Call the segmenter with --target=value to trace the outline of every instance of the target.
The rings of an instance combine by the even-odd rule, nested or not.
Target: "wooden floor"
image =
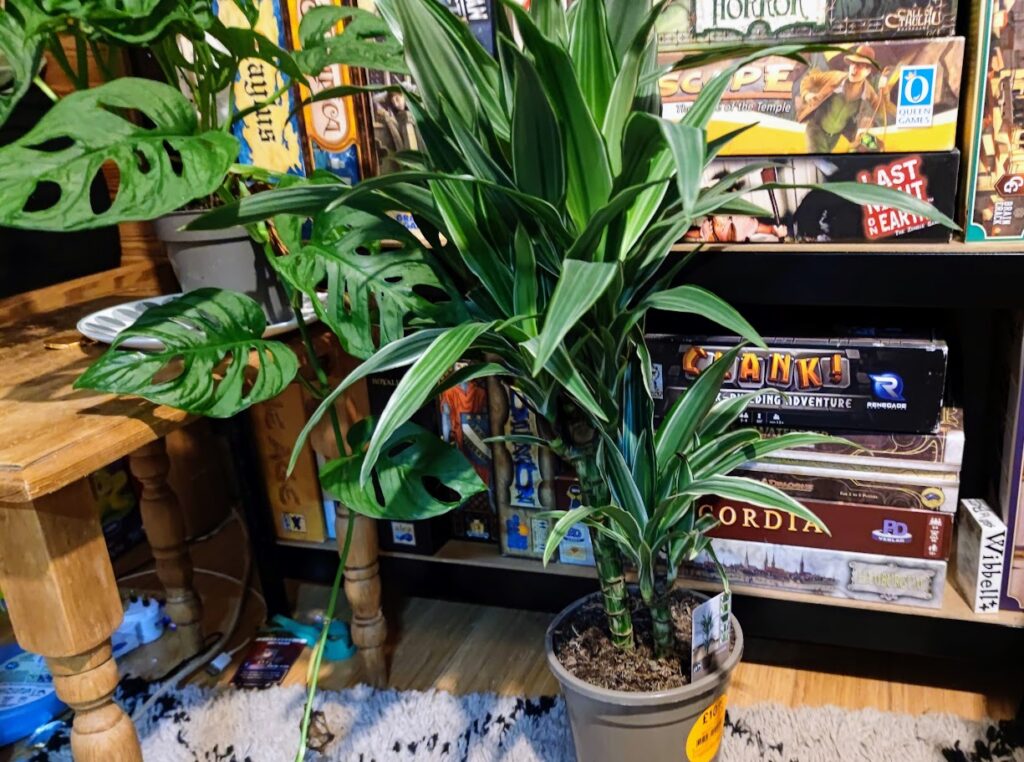
[[[980,643],[977,663],[965,665],[801,645],[756,643],[757,654],[773,664],[743,662],[736,671],[728,699],[733,706],[772,701],[792,706],[835,705],[849,709],[870,708],[906,713],[945,712],[968,718],[1008,718],[1014,715],[1022,690],[1021,672],[1024,662],[995,671],[982,671],[983,647]],[[491,691],[514,695],[540,695],[557,693],[557,687],[544,662],[543,635],[551,614],[415,598],[386,601],[389,628],[390,686],[402,690],[440,689],[455,692]],[[224,628],[241,592],[238,583],[200,572],[195,579],[204,601],[206,633],[215,633]],[[235,551],[243,539],[232,524],[219,535],[193,549],[196,566],[238,578],[243,566]],[[163,674],[179,660],[173,636],[134,652],[126,667],[136,673]],[[336,690],[356,685],[362,680],[358,659],[323,666],[321,687]],[[325,608],[328,590],[323,587],[294,583],[289,586],[298,616]],[[237,647],[254,634],[265,613],[258,597],[250,593],[244,607],[241,627],[225,648]],[[148,574],[123,585],[138,592],[156,589],[156,576]],[[293,684],[304,682],[308,663],[304,655],[285,680]],[[205,685],[226,686],[233,672],[233,666],[215,679],[203,674],[196,681]],[[11,640],[9,625],[0,614],[0,642]],[[125,558],[118,566],[137,566],[144,558]],[[0,750],[0,761],[9,758],[10,750]]]

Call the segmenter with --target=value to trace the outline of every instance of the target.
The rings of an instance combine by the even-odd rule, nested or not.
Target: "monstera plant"
[[[318,59],[375,44],[400,51],[417,87],[404,93],[421,138],[419,150],[402,153],[405,170],[350,187],[329,177],[292,180],[217,208],[192,225],[204,229],[241,225],[262,229],[273,244],[271,264],[294,293],[327,292],[319,315],[346,350],[364,361],[333,390],[319,372],[314,386],[323,399],[296,443],[296,453],[322,418],[329,418],[342,454],[321,470],[322,485],[352,510],[370,517],[427,518],[451,510],[485,486],[463,456],[409,420],[417,410],[446,388],[473,379],[498,375],[528,400],[550,437],[504,436],[504,441],[549,447],[575,468],[582,488],[582,506],[555,517],[546,556],[572,526],[583,522],[592,534],[608,637],[620,652],[646,648],[654,658],[672,658],[676,635],[667,604],[680,564],[709,549],[710,519],[696,516],[696,497],[711,494],[790,512],[821,525],[799,502],[771,487],[729,474],[738,465],[777,450],[817,442],[817,435],[794,433],[770,439],[733,426],[751,399],[715,400],[737,351],[726,352],[654,425],[651,362],[643,332],[650,310],[698,315],[760,347],[760,335],[738,312],[712,293],[684,281],[688,256],[673,247],[695,219],[717,213],[767,215],[733,189],[738,179],[771,163],[758,161],[705,187],[701,180],[706,167],[736,133],[708,141],[705,126],[735,70],[760,55],[801,56],[801,46],[706,50],[675,63],[676,68],[722,59],[722,67],[679,123],[660,118],[652,28],[661,8],[643,0],[576,0],[568,13],[556,0],[534,0],[529,11],[503,0],[497,58],[492,58],[438,0],[376,0],[386,25],[345,44],[346,31]],[[145,314],[128,333],[161,339],[164,352],[124,351],[116,343],[78,380],[79,387],[140,396],[200,414],[226,416],[281,390],[298,365],[286,346],[262,340],[263,320],[252,302],[234,293],[204,291]],[[378,419],[360,422],[342,442],[334,402],[369,374],[403,368],[407,371]],[[854,203],[890,205],[955,226],[931,206],[901,192],[859,183],[835,183],[825,188]],[[396,212],[410,212],[416,223],[415,234],[394,220]],[[637,576],[636,600],[625,582],[628,566]],[[633,625],[640,614],[652,625],[643,632]]]

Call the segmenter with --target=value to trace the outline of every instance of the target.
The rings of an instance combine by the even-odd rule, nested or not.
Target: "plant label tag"
[[[694,608],[692,614],[691,665],[691,683],[714,670],[717,654],[728,649],[731,639],[730,615],[731,611],[731,593],[723,592]]]

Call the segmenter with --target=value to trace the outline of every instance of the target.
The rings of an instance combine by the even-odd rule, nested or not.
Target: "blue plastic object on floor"
[[[343,622],[333,620],[328,630],[328,636],[324,651],[323,659],[327,661],[341,661],[352,657],[356,652],[356,647],[352,644],[348,625]],[[277,615],[269,621],[275,632],[285,632],[306,642],[307,646],[313,647],[318,642],[321,632],[321,627],[301,623],[281,615]]]
[[[26,652],[14,644],[0,647],[0,747],[9,744],[31,735],[39,727],[51,721],[68,708],[57,698],[53,687],[52,680],[43,658]]]

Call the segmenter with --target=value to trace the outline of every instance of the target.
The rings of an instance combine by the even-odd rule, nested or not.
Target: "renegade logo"
[[[765,350],[752,350],[741,353],[725,376],[725,380],[740,388],[756,389],[768,386],[783,390],[814,391],[826,388],[847,388],[850,384],[850,372],[849,361],[843,352],[819,354],[796,354],[785,352]],[[683,373],[689,378],[695,378],[723,354],[722,350],[712,350],[699,346],[691,346],[684,353],[681,361]]]

